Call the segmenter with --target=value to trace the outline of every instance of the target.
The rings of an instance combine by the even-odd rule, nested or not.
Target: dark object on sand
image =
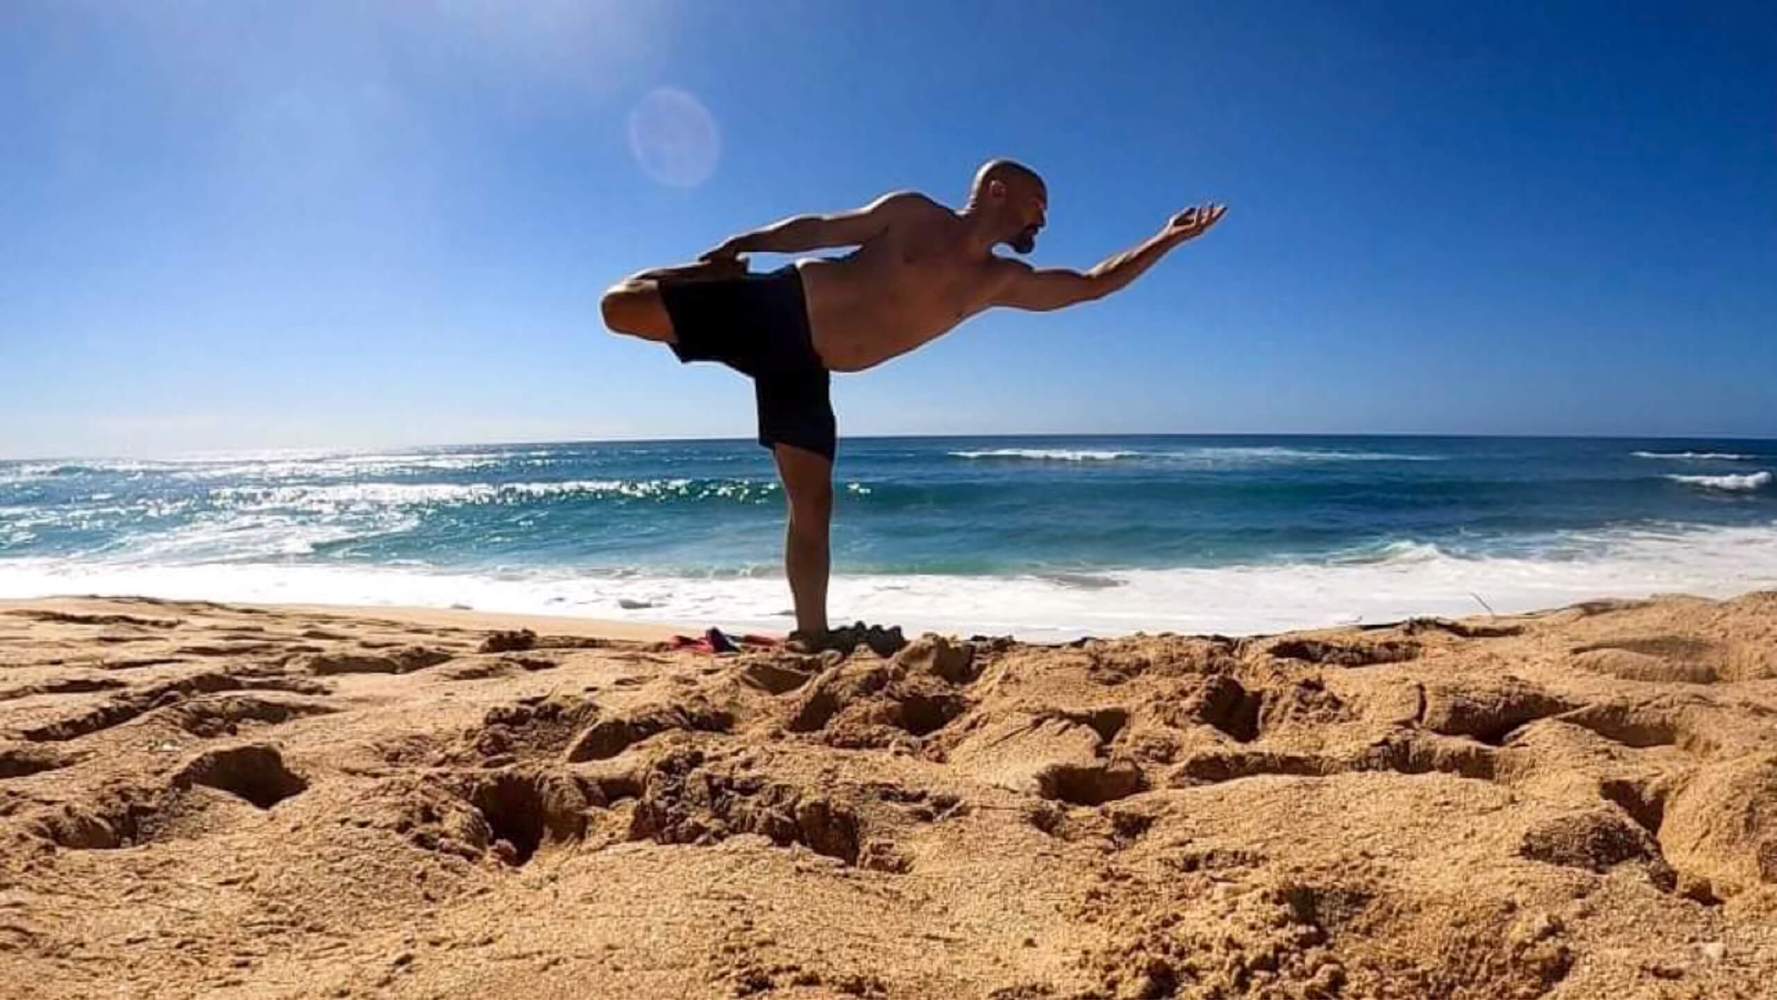
[[[824,648],[836,649],[849,654],[860,644],[865,645],[878,656],[887,658],[892,656],[908,644],[900,626],[885,627],[877,625],[867,625],[861,620],[852,625],[830,629],[823,643]]]
[[[530,629],[496,631],[487,636],[481,644],[478,651],[484,653],[512,652],[529,650],[535,647],[537,640],[536,634]]]

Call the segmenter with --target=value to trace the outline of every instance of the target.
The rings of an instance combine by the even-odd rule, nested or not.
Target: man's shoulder
[[[989,254],[988,265],[989,271],[997,276],[1012,277],[1030,273],[1034,270],[1032,266],[1024,261],[995,254]]]
[[[882,210],[911,215],[916,213],[925,214],[935,211],[950,212],[948,208],[922,192],[908,189],[889,192],[879,197],[870,207],[874,210]]]

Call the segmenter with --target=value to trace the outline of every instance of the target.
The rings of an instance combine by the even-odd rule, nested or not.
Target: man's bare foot
[[[877,655],[885,658],[892,656],[908,643],[899,626],[886,627],[866,624],[860,621],[853,625],[830,628],[819,633],[812,633],[802,630],[793,630],[785,640],[784,649],[800,653],[817,653],[827,649],[835,649],[848,655],[860,644],[868,647]]]
[[[793,630],[782,644],[786,650],[797,653],[810,654],[818,653],[830,646],[833,636],[831,632],[824,630],[818,633],[802,630]]]

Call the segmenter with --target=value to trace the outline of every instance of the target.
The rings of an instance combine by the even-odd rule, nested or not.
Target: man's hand
[[[1209,203],[1184,210],[1174,217],[1165,229],[1165,235],[1177,242],[1183,242],[1201,235],[1216,223],[1226,213],[1226,206]]]
[[[734,240],[723,240],[720,246],[696,258],[711,263],[721,263],[721,261],[733,261],[741,256],[741,249],[734,244]]]
[[[734,241],[729,241],[700,256],[699,260],[707,265],[709,275],[713,277],[728,277],[746,274],[748,270],[748,260],[732,245]]]

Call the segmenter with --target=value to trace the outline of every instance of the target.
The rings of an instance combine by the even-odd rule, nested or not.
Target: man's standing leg
[[[785,568],[793,596],[798,632],[812,652],[825,637],[827,629],[826,601],[830,567],[829,532],[833,506],[832,462],[822,455],[804,448],[778,443],[772,449],[789,504],[785,551]]]

